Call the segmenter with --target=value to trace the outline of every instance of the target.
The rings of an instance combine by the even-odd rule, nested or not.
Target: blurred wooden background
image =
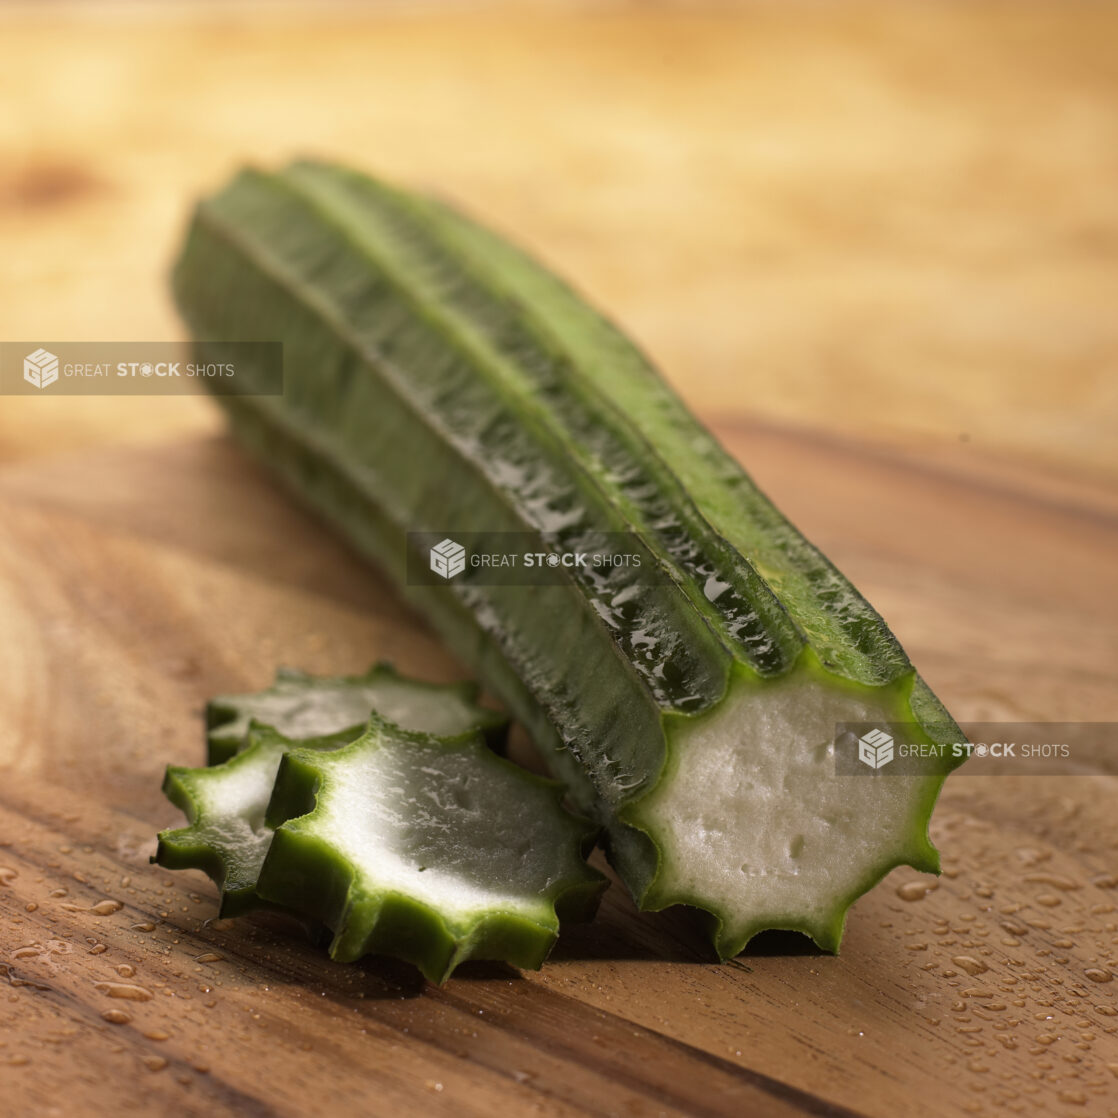
[[[298,152],[333,156],[446,193],[539,251],[624,322],[649,348],[684,395],[706,415],[737,415],[853,433],[859,440],[950,448],[954,458],[1005,453],[1053,470],[1118,474],[1118,62],[1118,7],[1109,3],[1010,3],[550,4],[272,5],[268,4],[0,4],[0,336],[15,339],[163,339],[179,333],[163,280],[190,202],[245,160],[279,162]],[[105,440],[159,438],[166,429],[209,430],[214,415],[198,401],[5,400],[0,411],[0,456],[10,458]]]

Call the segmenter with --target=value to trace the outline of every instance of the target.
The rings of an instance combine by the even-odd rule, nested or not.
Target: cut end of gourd
[[[942,777],[889,775],[867,769],[866,775],[836,775],[834,752],[835,723],[910,721],[904,687],[874,689],[852,686],[806,666],[781,681],[760,682],[742,675],[733,677],[726,697],[715,710],[699,718],[674,720],[668,731],[669,755],[664,776],[652,791],[626,811],[627,819],[648,834],[660,852],[657,874],[641,901],[646,909],[686,903],[712,913],[718,925],[714,945],[724,959],[741,952],[754,934],[771,928],[804,932],[825,950],[838,951],[847,908],[894,867],[903,864],[938,873],[938,857],[926,830]]]

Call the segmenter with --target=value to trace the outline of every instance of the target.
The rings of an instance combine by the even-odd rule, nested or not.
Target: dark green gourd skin
[[[176,300],[195,338],[284,342],[284,396],[220,396],[239,438],[391,575],[455,650],[524,723],[579,806],[607,829],[611,860],[644,908],[689,902],[711,913],[719,953],[734,954],[762,927],[792,927],[836,948],[848,904],[895,864],[938,867],[925,827],[945,772],[912,788],[912,814],[918,829],[868,860],[857,886],[827,900],[823,917],[790,911],[728,912],[688,887],[664,885],[666,851],[641,807],[683,753],[690,729],[744,693],[792,679],[871,702],[897,721],[919,721],[932,741],[958,732],[876,612],[783,517],[684,407],[630,342],[554,277],[497,237],[444,206],[330,165],[298,164],[276,174],[246,171],[221,193],[200,203],[173,276]],[[405,585],[407,531],[536,532],[544,549],[582,550],[605,532],[632,532],[645,564],[662,571],[662,583],[646,586],[630,567],[578,570],[558,585],[479,585],[467,576],[443,586]]]

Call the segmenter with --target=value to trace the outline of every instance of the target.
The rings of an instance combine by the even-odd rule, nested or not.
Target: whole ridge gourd
[[[303,161],[276,173],[248,169],[197,208],[172,279],[178,305],[201,349],[216,355],[222,342],[268,339],[284,342],[284,394],[218,396],[239,438],[392,577],[450,645],[527,728],[581,811],[604,825],[611,862],[644,910],[686,903],[708,914],[716,951],[729,958],[765,928],[795,929],[836,951],[849,905],[897,864],[939,871],[927,824],[947,770],[922,776],[836,776],[833,754],[835,722],[914,722],[929,741],[957,740],[958,730],[872,606],[781,514],[681,402],[631,341],[562,282],[512,245],[439,201],[395,188],[346,168]],[[574,551],[605,533],[630,532],[645,565],[662,576],[650,585],[631,569],[571,570],[543,586],[487,584],[466,574],[443,585],[407,585],[408,531],[531,533],[543,550]]]

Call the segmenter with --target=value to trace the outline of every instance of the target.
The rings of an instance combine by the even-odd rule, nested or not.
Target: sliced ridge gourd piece
[[[212,765],[224,762],[245,747],[249,725],[253,720],[273,727],[292,740],[340,734],[339,745],[348,743],[360,734],[372,709],[404,727],[439,734],[455,734],[474,729],[482,730],[491,749],[503,750],[508,724],[507,716],[477,703],[479,688],[472,682],[437,684],[402,676],[389,662],[378,662],[361,675],[317,677],[296,669],[280,668],[271,687],[260,692],[217,696],[206,707],[208,763]]]
[[[322,921],[332,930],[331,957],[348,962],[370,953],[394,955],[414,963],[431,982],[443,984],[459,964],[470,959],[501,960],[523,968],[538,969],[556,941],[560,919],[589,919],[608,880],[584,861],[594,844],[597,828],[562,809],[563,785],[531,774],[488,750],[478,733],[445,738],[405,730],[373,715],[365,735],[337,752],[292,749],[282,760],[266,818],[277,829],[260,874],[259,889],[264,898]]]
[[[508,717],[476,703],[478,687],[470,682],[440,685],[404,677],[389,664],[381,661],[359,676],[316,677],[295,669],[279,668],[273,687],[263,692],[216,697],[207,706],[209,757],[207,768],[168,767],[163,792],[188,816],[189,826],[161,832],[154,861],[171,868],[200,868],[209,875],[221,891],[221,914],[230,917],[260,904],[254,885],[273,833],[263,820],[282,754],[299,744],[316,751],[337,750],[365,732],[372,703],[381,715],[420,731],[451,735],[479,731],[489,747],[504,746]]]
[[[241,437],[402,583],[405,529],[535,526],[553,546],[570,546],[575,535],[555,530],[554,515],[584,514],[592,528],[628,526],[670,579],[614,609],[621,586],[489,587],[469,583],[405,589],[451,644],[528,726],[584,809],[608,827],[611,859],[644,908],[687,902],[713,915],[715,946],[727,957],[765,927],[793,928],[835,949],[849,903],[897,863],[936,869],[926,824],[943,778],[836,779],[828,749],[836,720],[921,720],[930,735],[955,731],[877,614],[766,500],[621,336],[551,277],[478,227],[440,206],[362,181],[349,172],[301,166],[274,177],[250,172],[200,208],[175,274],[178,302],[197,337],[279,337],[285,342],[285,397],[222,398]]]
[[[284,754],[296,747],[311,751],[337,749],[360,736],[361,728],[346,738],[337,734],[321,737],[288,738],[270,726],[253,722],[244,738],[244,749],[221,763],[199,768],[168,766],[163,785],[164,794],[187,815],[188,826],[161,831],[152,861],[169,869],[200,869],[212,879],[220,891],[219,914],[225,918],[262,906],[256,885],[274,830],[264,821],[279,764]]]

